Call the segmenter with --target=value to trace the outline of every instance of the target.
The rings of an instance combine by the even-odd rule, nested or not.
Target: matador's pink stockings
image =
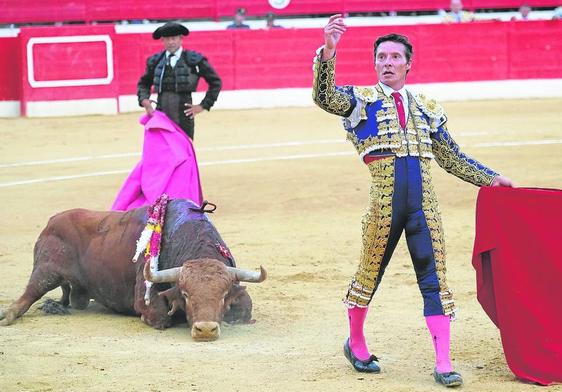
[[[434,345],[436,362],[435,366],[438,373],[445,373],[453,371],[449,353],[450,347],[450,316],[442,315],[425,316],[427,326],[430,332]]]
[[[361,360],[368,360],[370,356],[365,340],[363,329],[366,316],[367,315],[368,307],[360,307],[356,306],[348,309],[348,315],[350,331],[350,348],[355,357]]]

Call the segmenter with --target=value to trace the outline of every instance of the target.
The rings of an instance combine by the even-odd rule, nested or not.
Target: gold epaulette
[[[355,97],[360,100],[366,103],[372,103],[376,101],[378,97],[378,93],[375,87],[362,87],[354,86],[353,89]]]
[[[414,94],[415,100],[422,112],[432,119],[439,120],[445,115],[443,107],[434,100],[429,98],[422,94]]]

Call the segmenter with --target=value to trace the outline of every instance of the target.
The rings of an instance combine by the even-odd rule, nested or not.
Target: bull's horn
[[[150,263],[145,263],[143,274],[145,279],[150,282],[157,283],[170,283],[175,282],[178,280],[180,272],[183,267],[178,267],[152,272],[150,269]]]
[[[260,266],[260,271],[254,271],[242,269],[231,267],[227,267],[230,271],[234,273],[239,281],[258,283],[263,282],[267,277],[267,273],[263,266]]]

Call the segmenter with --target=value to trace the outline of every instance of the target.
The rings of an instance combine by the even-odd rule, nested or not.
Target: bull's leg
[[[65,307],[68,307],[70,303],[69,297],[70,295],[71,287],[70,289],[70,284],[66,283],[62,283],[64,284],[61,284],[62,294],[62,296],[59,302]]]
[[[89,304],[90,300],[90,296],[87,290],[80,286],[72,284],[72,288],[70,292],[70,303],[72,308],[81,310],[86,309]]]
[[[136,279],[135,291],[134,308],[137,313],[141,315],[141,320],[151,327],[158,329],[164,329],[170,327],[172,324],[172,319],[168,313],[169,309],[166,301],[164,297],[158,295],[155,287],[152,287],[149,306],[145,304],[144,297],[146,288],[145,287],[144,279],[140,273]]]
[[[23,295],[9,306],[5,311],[0,314],[0,326],[4,326],[12,324],[13,322],[27,311],[33,303],[40,299],[43,295],[59,286],[62,281],[62,277],[57,273],[51,270],[49,264],[36,265],[25,291]]]

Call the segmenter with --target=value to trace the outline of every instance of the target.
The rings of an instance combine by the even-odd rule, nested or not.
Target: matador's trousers
[[[167,114],[169,118],[179,125],[189,138],[192,140],[194,139],[194,118],[185,116],[184,111],[186,109],[185,104],[187,103],[192,104],[192,99],[191,94],[186,93],[182,94],[175,93],[175,92],[166,91],[159,94],[157,108]]]
[[[424,316],[447,314],[451,316],[454,312],[454,305],[451,294],[446,283],[445,251],[443,233],[440,215],[430,176],[430,159],[409,156],[403,157],[388,156],[367,164],[372,178],[370,193],[370,203],[362,222],[362,249],[359,267],[350,284],[344,303],[349,307],[357,306],[364,307],[368,306],[381,280],[401,235],[405,230],[407,244],[413,263],[419,288],[423,297],[424,309]]]

